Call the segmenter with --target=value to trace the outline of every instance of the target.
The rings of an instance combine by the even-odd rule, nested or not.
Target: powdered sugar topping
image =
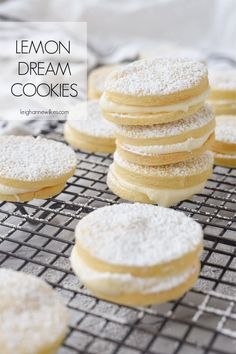
[[[177,259],[196,249],[202,243],[202,230],[199,224],[184,214],[170,209],[149,205],[136,203],[134,204],[122,204],[104,207],[96,210],[88,215],[79,222],[76,229],[76,239],[91,255],[105,262],[118,265],[143,267],[157,265]]]
[[[91,100],[91,101],[79,103],[73,110],[73,114],[69,115],[68,120],[69,125],[73,128],[78,131],[94,137],[115,138],[114,133],[115,125],[104,119],[100,113],[99,102],[98,100]]]
[[[72,171],[76,166],[76,156],[73,150],[65,144],[51,140],[46,139],[39,137],[36,138],[28,136],[0,136],[0,177],[4,178],[30,182],[53,178],[61,177]]]
[[[66,308],[57,294],[42,280],[33,276],[7,269],[0,269],[0,296],[1,300],[0,305],[0,312],[1,316],[0,327],[0,334],[1,352],[5,354],[29,354],[42,352],[44,348],[50,347],[63,337],[66,331],[68,316]]]
[[[207,77],[207,69],[204,63],[188,59],[172,58],[156,58],[152,59],[147,59],[136,61],[112,72],[108,77],[105,83],[105,91],[134,96],[152,96],[159,95],[159,96],[172,94],[198,86],[201,82],[201,81]]]
[[[91,83],[95,88],[95,89],[100,91],[102,93],[104,90],[104,86],[106,79],[111,72],[119,66],[117,65],[108,65],[100,67],[99,68],[94,70],[91,74]]]
[[[186,161],[181,162],[173,164],[151,167],[153,166],[142,166],[129,162],[121,157],[117,151],[116,151],[114,155],[114,163],[129,171],[146,176],[169,177],[183,177],[188,176],[197,175],[210,169],[213,165],[213,154],[208,151],[199,156]]]
[[[236,144],[236,116],[232,116],[228,115],[230,116],[222,116],[216,117],[216,127],[215,132],[216,140],[219,141],[230,144]]]
[[[180,135],[188,131],[195,130],[200,128],[206,125],[213,120],[214,120],[214,116],[211,109],[209,105],[205,105],[205,106],[195,113],[189,116],[178,121],[159,125],[139,126],[117,126],[116,131],[118,135],[131,138],[143,139],[147,138],[163,138]]]
[[[210,71],[209,74],[209,81],[211,86],[213,90],[236,90],[236,70],[232,69],[228,69],[224,70],[218,70]]]

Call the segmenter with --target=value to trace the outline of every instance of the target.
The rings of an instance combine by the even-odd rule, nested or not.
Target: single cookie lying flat
[[[0,136],[0,200],[9,201],[28,201],[35,198],[48,198],[57,194],[62,191],[66,182],[74,173],[76,166],[76,156],[73,150],[69,147],[62,143],[38,137],[36,138],[28,136]]]
[[[232,69],[227,69],[223,70],[217,70],[209,72],[209,77],[211,89],[211,92],[209,96],[209,102],[213,107],[216,115],[222,115],[227,114],[231,115],[236,114],[236,70]]]
[[[216,128],[215,133],[216,137],[212,149],[214,152],[215,164],[227,167],[236,167],[236,116],[230,115],[223,115],[221,116],[217,116],[216,121]]]
[[[2,268],[0,271],[0,319],[0,347],[1,353],[8,354],[54,354],[57,350],[66,335],[68,319],[68,311],[55,291],[42,280],[33,276],[24,273]]]
[[[74,147],[85,151],[92,152],[107,152],[112,153],[115,149],[115,136],[114,132],[115,128],[115,125],[105,120],[101,115],[98,102],[97,100],[91,100],[91,101],[79,103],[73,110],[73,114],[69,115],[68,119],[65,125],[64,135],[66,141]]]
[[[76,237],[76,244],[73,249],[71,257],[72,268],[86,286],[98,297],[119,303],[133,306],[138,305],[148,305],[174,299],[182,295],[193,286],[198,277],[200,268],[199,255],[202,249],[202,230],[199,224],[184,214],[170,209],[142,204],[119,204],[98,209],[85,217],[78,223],[75,233]]]

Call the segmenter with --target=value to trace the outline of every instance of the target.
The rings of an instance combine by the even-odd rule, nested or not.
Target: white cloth
[[[236,0],[230,0],[141,0],[39,0],[0,0],[0,16],[10,19],[16,19],[29,21],[86,21],[88,25],[88,57],[89,69],[98,64],[112,63],[136,58],[142,52],[153,51],[162,54],[159,48],[163,48],[163,43],[170,42],[178,46],[185,46],[190,47],[203,58],[216,55],[224,57],[230,57],[236,60],[236,28],[235,24],[236,12]],[[16,127],[19,126],[19,132],[22,133],[22,123],[11,122],[14,126],[14,133],[18,133]],[[11,132],[9,125],[4,128]],[[0,127],[0,133],[4,130]]]
[[[24,20],[39,21],[87,21],[88,25],[88,37],[90,41],[94,41],[100,49],[114,45],[114,38],[119,39],[120,43],[125,43],[139,39],[151,40],[157,43],[160,41],[170,41],[182,45],[189,46],[205,50],[209,53],[218,53],[230,55],[236,59],[236,28],[235,24],[236,12],[236,0],[147,0],[70,0],[8,0],[0,4],[0,14]]]

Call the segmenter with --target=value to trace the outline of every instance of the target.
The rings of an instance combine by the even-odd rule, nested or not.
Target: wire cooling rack
[[[236,224],[233,218],[236,208],[236,193],[234,189],[236,180],[236,169],[215,167],[213,175],[209,180],[204,191],[189,201],[183,201],[173,208],[183,211],[201,223],[205,234],[205,248],[202,258],[201,276],[194,288],[181,298],[161,305],[144,308],[134,308],[121,306],[97,299],[84,288],[70,269],[69,257],[74,243],[74,227],[83,216],[97,208],[122,201],[108,190],[106,183],[106,173],[113,156],[104,154],[89,154],[77,151],[80,160],[76,173],[68,182],[64,191],[56,197],[48,200],[35,200],[24,204],[1,202],[0,207],[0,265],[33,274],[45,279],[64,297],[71,314],[69,332],[58,354],[92,353],[107,354],[139,354],[143,353],[174,354],[221,354],[236,353]],[[62,123],[54,123],[41,134],[63,142]]]

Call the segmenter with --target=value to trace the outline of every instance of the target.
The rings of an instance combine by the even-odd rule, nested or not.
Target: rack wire
[[[106,173],[113,156],[105,154],[89,154],[77,150],[79,160],[77,172],[68,182],[63,192],[56,197],[46,200],[36,200],[26,203],[17,203],[1,202],[0,207],[0,266],[19,270],[36,275],[48,281],[64,298],[70,311],[71,317],[68,334],[58,354],[94,353],[107,354],[223,354],[236,353],[236,223],[233,218],[236,210],[236,193],[235,189],[236,169],[216,167],[203,192],[195,196],[190,200],[179,203],[174,209],[181,210],[200,222],[205,232],[205,246],[202,258],[202,266],[200,278],[194,288],[178,300],[155,306],[136,308],[121,306],[97,299],[84,288],[71,270],[69,258],[74,242],[74,227],[83,216],[99,207],[123,201],[110,192],[106,185]],[[53,123],[48,129],[42,131],[42,135],[63,142],[62,123]]]

